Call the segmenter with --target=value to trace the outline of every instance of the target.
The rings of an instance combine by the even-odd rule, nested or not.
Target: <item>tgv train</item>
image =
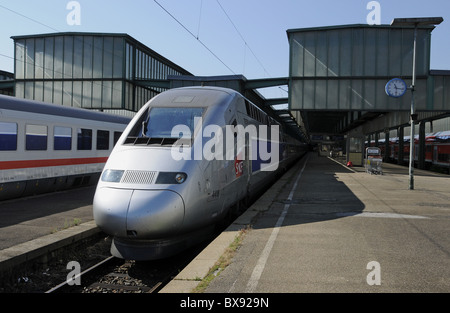
[[[13,198],[66,189],[76,186],[95,184],[115,143],[131,119],[110,115],[103,113],[28,100],[7,96],[0,95],[0,200]]]
[[[439,131],[441,132],[430,133],[425,136],[425,168],[437,167],[449,172],[450,168],[450,131]],[[394,138],[391,138],[389,142],[389,154],[388,156],[389,160],[398,163],[399,149],[398,137]],[[410,136],[404,136],[403,157],[403,162],[408,164],[410,153]],[[414,140],[415,144],[414,157],[415,162],[418,162],[419,142],[419,136],[417,135]],[[385,140],[380,138],[378,146],[379,146],[383,155],[385,155]],[[374,146],[374,141],[370,143]]]
[[[244,201],[254,195],[272,181],[277,174],[298,159],[307,150],[305,144],[287,135],[280,124],[237,92],[229,89],[212,87],[188,87],[166,91],[151,99],[137,114],[123,133],[106,164],[95,193],[93,209],[95,222],[106,233],[115,236],[110,250],[114,256],[125,259],[144,260],[165,258],[181,251],[204,239],[214,226],[234,210]]]

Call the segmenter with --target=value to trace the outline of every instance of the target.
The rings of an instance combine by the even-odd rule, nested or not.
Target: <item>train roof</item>
[[[201,86],[196,86],[194,87],[184,87],[171,89],[159,94],[150,100],[152,106],[168,106],[166,107],[176,106],[205,107],[222,103],[223,101],[231,96],[239,93],[235,90],[221,87]]]
[[[52,104],[31,100],[2,95],[0,95],[0,110],[2,109],[34,113],[68,117],[99,121],[104,122],[108,122],[122,124],[128,124],[131,120],[130,118],[113,115],[101,112],[93,111],[86,109],[69,107],[60,105]]]

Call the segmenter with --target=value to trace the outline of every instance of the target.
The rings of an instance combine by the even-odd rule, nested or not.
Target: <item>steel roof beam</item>
[[[281,78],[273,78],[259,79],[247,80],[245,83],[244,88],[247,89],[255,89],[273,87],[284,85],[288,85],[289,84],[289,80],[286,76]]]

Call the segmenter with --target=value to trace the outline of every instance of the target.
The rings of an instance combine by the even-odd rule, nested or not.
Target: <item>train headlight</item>
[[[156,180],[156,184],[180,184],[184,183],[187,178],[187,174],[186,173],[178,172],[160,172]]]
[[[185,179],[186,181],[187,175],[184,173],[177,173],[175,176],[175,178],[176,182],[180,184],[184,183]]]
[[[102,176],[101,180],[105,182],[112,182],[119,183],[124,173],[124,170],[113,170],[107,169],[109,170],[105,170]]]

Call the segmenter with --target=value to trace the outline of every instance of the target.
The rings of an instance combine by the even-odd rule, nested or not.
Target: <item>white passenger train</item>
[[[0,95],[0,200],[66,189],[76,186],[96,183],[114,145],[131,119],[93,111],[50,104]]]
[[[306,152],[306,144],[287,135],[281,124],[258,108],[237,92],[229,89],[212,87],[189,87],[166,91],[151,99],[138,113],[127,127],[107,162],[98,185],[94,199],[94,217],[97,224],[104,232],[114,236],[111,252],[115,256],[126,259],[144,260],[164,258],[181,251],[203,239],[208,232],[241,203],[262,190],[275,179],[276,175],[293,163]],[[264,134],[264,127],[271,130]],[[244,141],[241,134],[244,129]]]

